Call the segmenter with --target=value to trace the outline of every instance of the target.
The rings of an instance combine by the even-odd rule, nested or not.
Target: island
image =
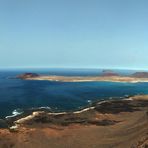
[[[34,73],[27,73],[16,76],[16,78],[22,79],[25,80],[44,80],[51,81],[68,82],[85,82],[98,81],[115,82],[126,82],[133,83],[144,82],[148,82],[148,72],[137,72],[133,74],[125,76],[126,75],[120,75],[114,72],[110,71],[105,72],[103,71],[102,75],[94,76],[65,76],[49,75],[41,75]]]

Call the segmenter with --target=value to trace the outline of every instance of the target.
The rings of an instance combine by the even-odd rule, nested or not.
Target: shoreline
[[[61,112],[55,113],[40,111],[30,113],[30,115],[22,117],[16,117],[12,123],[16,123],[8,128],[10,129],[0,129],[0,144],[2,148],[9,147],[18,148],[22,145],[24,145],[24,148],[28,147],[29,148],[34,147],[39,148],[43,147],[45,148],[49,148],[49,144],[53,148],[65,148],[68,144],[71,148],[80,147],[84,147],[88,148],[92,146],[96,147],[107,148],[112,147],[123,148],[127,147],[128,148],[141,148],[148,145],[148,95],[137,95],[126,97],[121,100],[109,100],[98,102],[93,102],[90,107],[86,107],[80,110],[72,112]]]
[[[41,75],[39,76],[22,78],[24,80],[36,80],[40,81],[45,80],[50,81],[65,82],[114,82],[129,83],[135,83],[144,82],[148,82],[148,78],[144,78],[140,77],[142,78],[127,76],[61,76],[51,75],[47,76],[47,75],[45,76]]]
[[[8,116],[9,117],[4,119],[12,122],[15,124],[22,124],[24,122],[32,119],[39,115],[40,113],[47,114],[49,116],[67,115],[72,114],[82,114],[86,112],[90,112],[94,110],[95,110],[96,106],[101,106],[102,104],[115,102],[116,103],[118,104],[118,102],[122,103],[126,102],[143,101],[144,101],[148,102],[148,95],[136,95],[134,96],[123,97],[123,98],[119,100],[116,98],[105,100],[92,102],[89,106],[85,106],[81,109],[80,109],[73,111],[56,112],[51,112],[51,110],[47,111],[48,110],[44,110],[45,108],[42,110],[40,110],[40,108],[33,111],[33,110],[31,111],[30,109],[30,113],[27,113],[30,115],[26,115],[25,112],[22,112],[22,114],[18,114],[15,116],[16,115]]]
[[[55,115],[66,114],[71,113],[78,114],[86,111],[91,110],[95,108],[94,106],[97,104],[100,105],[98,104],[102,105],[100,104],[107,102],[114,101],[119,98],[120,97],[118,97],[111,97],[111,100],[110,97],[108,97],[108,99],[104,100],[104,99],[92,101],[87,105],[83,106],[83,107],[72,110],[66,111],[62,111],[58,110],[60,111],[51,110],[53,109],[48,106],[44,107],[37,107],[31,108],[24,110],[21,109],[21,112],[17,112],[17,109],[13,110],[11,115],[6,116],[6,117],[0,119],[7,120],[12,120],[10,119],[14,120],[15,118],[19,118],[21,119],[26,117],[26,113],[30,115],[27,116],[29,116],[34,112],[46,112],[50,115]],[[124,95],[126,96],[121,97],[120,98],[120,100],[132,100],[130,96],[128,96]],[[27,113],[28,112],[30,113]]]

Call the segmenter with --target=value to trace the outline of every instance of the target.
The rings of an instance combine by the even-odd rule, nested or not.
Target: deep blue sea
[[[106,82],[58,82],[42,81],[11,79],[11,77],[14,77],[19,74],[26,72],[35,72],[39,74],[59,75],[76,76],[96,76],[101,74],[101,70],[95,69],[12,69],[2,70],[1,68],[0,73],[0,118],[3,118],[7,116],[12,115],[12,112],[16,109],[21,111],[25,109],[43,107],[49,107],[53,110],[66,111],[74,110],[78,109],[87,105],[92,101],[103,99],[108,99],[111,97],[118,97],[118,96],[122,97],[125,95],[148,94],[148,83],[128,83]],[[119,71],[118,72],[126,75],[127,74],[133,73],[133,71],[130,71]]]

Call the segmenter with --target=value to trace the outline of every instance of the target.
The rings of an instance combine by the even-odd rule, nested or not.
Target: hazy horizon
[[[136,72],[141,71],[145,72],[148,71],[148,69],[144,69],[140,68],[142,69],[130,68],[116,68],[102,67],[0,67],[0,70],[40,70],[44,69],[43,70],[49,69],[53,70],[51,69],[55,70],[53,69],[58,70],[65,70],[63,69],[68,70],[114,70],[112,71],[116,70],[114,71],[118,70],[116,71],[120,70],[118,71],[122,70],[125,71],[123,70],[128,71],[138,71]]]

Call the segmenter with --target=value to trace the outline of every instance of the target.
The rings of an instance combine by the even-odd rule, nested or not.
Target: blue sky
[[[148,0],[0,0],[0,68],[17,67],[51,67],[94,68],[117,68],[140,69],[148,69]]]

